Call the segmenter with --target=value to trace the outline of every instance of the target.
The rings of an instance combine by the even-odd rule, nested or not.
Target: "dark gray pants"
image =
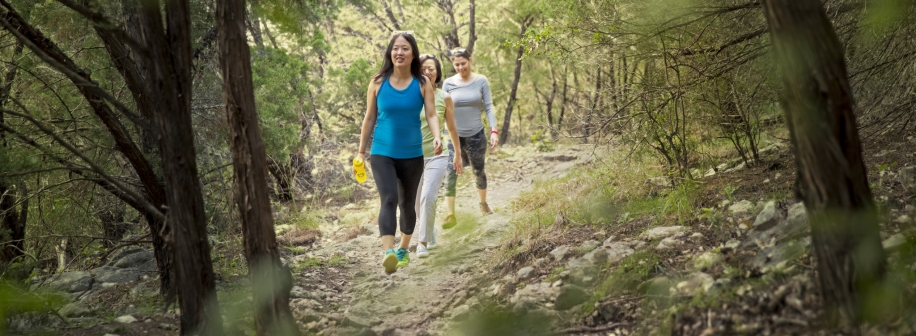
[[[459,137],[460,146],[462,155],[463,166],[471,165],[473,174],[476,178],[476,185],[477,189],[487,189],[487,179],[485,171],[485,157],[488,145],[487,137],[485,135],[485,130],[482,130],[476,134],[469,137]],[[456,195],[456,189],[457,175],[453,167],[454,155],[454,150],[452,144],[448,144],[450,150],[451,150],[446,181],[446,196],[453,197]]]

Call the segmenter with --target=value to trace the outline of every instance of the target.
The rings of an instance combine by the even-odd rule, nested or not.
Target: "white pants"
[[[434,230],[436,215],[436,203],[440,187],[447,171],[448,161],[448,155],[440,155],[433,157],[424,159],[425,163],[425,167],[420,182],[416,202],[417,224],[415,233],[419,242],[435,242]]]

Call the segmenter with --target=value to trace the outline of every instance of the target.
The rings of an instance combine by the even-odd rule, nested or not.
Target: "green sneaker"
[[[388,249],[385,253],[382,260],[382,264],[385,270],[386,274],[394,273],[397,269],[399,263],[399,259],[394,249]]]
[[[406,266],[409,264],[409,252],[408,250],[403,248],[399,248],[396,253],[398,262],[397,261],[397,266],[398,268]]]
[[[442,226],[443,229],[450,229],[453,227],[457,225],[457,220],[454,214],[451,214],[447,216],[446,215],[445,222]]]

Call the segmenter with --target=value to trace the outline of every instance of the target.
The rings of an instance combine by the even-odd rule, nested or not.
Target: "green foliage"
[[[0,332],[6,329],[7,318],[15,314],[31,312],[47,312],[56,311],[68,301],[64,296],[56,292],[40,290],[38,291],[28,291],[21,287],[13,284],[6,281],[0,280]]]
[[[281,49],[265,48],[262,56],[254,56],[252,64],[253,80],[262,136],[270,156],[280,158],[294,152],[299,144],[300,117],[304,112],[305,97],[308,93],[308,77],[309,65],[300,57],[292,55]],[[260,55],[257,51],[252,55]]]
[[[535,146],[538,151],[543,152],[549,152],[555,150],[556,146],[555,142],[551,141],[542,135],[532,135],[531,138],[531,143]]]

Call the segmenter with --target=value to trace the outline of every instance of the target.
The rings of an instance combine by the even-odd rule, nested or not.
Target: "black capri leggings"
[[[400,231],[404,234],[409,235],[413,234],[416,221],[415,202],[419,184],[424,168],[423,156],[407,159],[396,159],[379,155],[370,155],[370,164],[380,197],[381,205],[378,219],[380,234],[383,236],[395,234],[397,227],[397,218],[396,209],[400,207]]]
[[[487,137],[483,134],[485,130],[482,130],[476,134],[469,137],[459,137],[463,166],[471,165],[472,171],[476,178],[476,188],[484,190],[487,188],[487,179],[485,171],[485,157],[488,145]],[[451,143],[449,144],[450,154],[450,158],[448,166],[448,172],[446,180],[446,196],[453,197],[456,195],[456,189],[457,175],[453,165],[454,150]]]

